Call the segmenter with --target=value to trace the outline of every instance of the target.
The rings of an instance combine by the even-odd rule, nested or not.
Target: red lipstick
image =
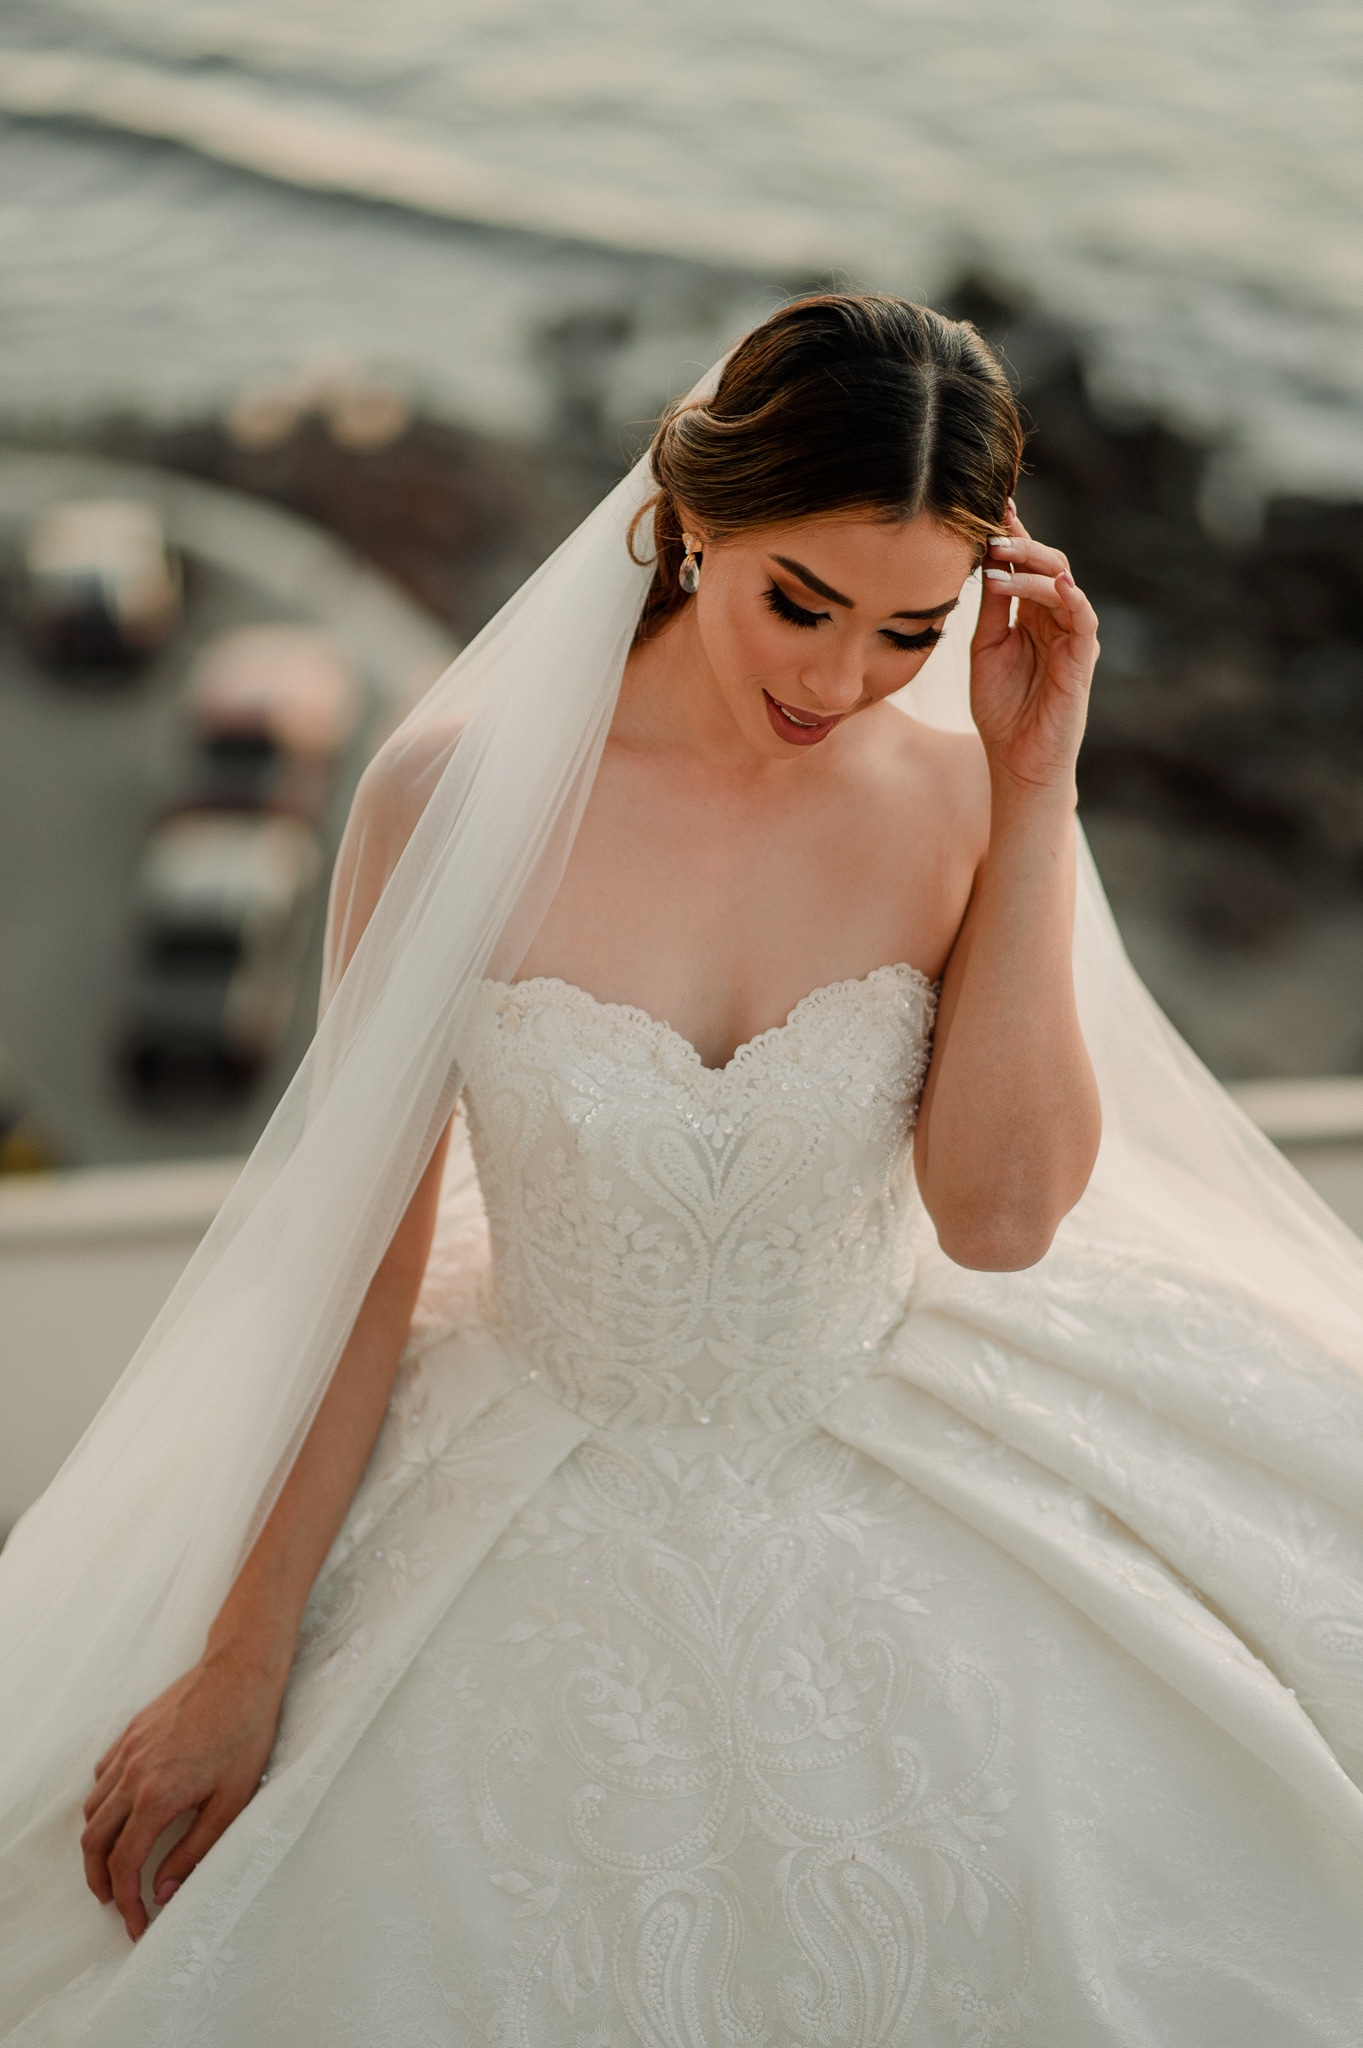
[[[841,715],[817,718],[792,706],[789,710],[763,689],[768,719],[778,736],[789,743],[800,746],[813,746],[827,737],[841,720]]]

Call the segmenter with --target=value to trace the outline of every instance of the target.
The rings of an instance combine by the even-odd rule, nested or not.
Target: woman
[[[365,777],[333,889],[331,1005],[281,1123],[124,1394],[14,1541],[7,1575],[34,1684],[73,1642],[81,1705],[18,1740],[29,1771],[3,1837],[15,1958],[6,1957],[11,2042],[663,2044],[1341,2042],[1359,2038],[1359,1662],[1363,1628],[1357,1248],[1254,1142],[1140,1005],[1088,891],[1075,952],[1074,766],[1098,640],[1064,558],[1026,534],[1011,500],[1022,440],[1005,379],[972,330],[896,300],[838,294],[786,307],[736,348],[712,393],[672,411],[652,444],[653,499],[632,479],[493,627],[461,669],[485,694],[467,727],[447,687]],[[966,732],[904,716],[900,697],[965,613],[982,563]],[[460,1087],[492,1240],[488,1286],[448,1116]],[[96,1906],[73,1899],[72,1764],[86,1758],[84,1870]],[[115,1566],[70,1534],[82,1471]],[[652,517],[651,574],[630,569],[624,542]],[[174,1681],[129,1718],[119,1704],[155,1671]]]

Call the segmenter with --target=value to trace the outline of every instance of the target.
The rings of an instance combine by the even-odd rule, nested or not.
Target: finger
[[[1018,517],[1015,501],[1010,497],[1007,501],[1003,532],[990,538],[987,543],[983,567],[987,570],[991,563],[997,565],[998,557],[994,552],[996,548],[1005,559],[1010,552],[1009,543],[1017,541],[1029,542],[1030,538]]]
[[[1069,570],[1069,561],[1062,551],[1035,540],[1021,531],[993,538],[990,542],[990,565],[998,567],[1013,566],[1028,572],[1054,576]]]
[[[82,1814],[86,1822],[93,1820],[98,1810],[110,1796],[119,1781],[119,1775],[111,1771],[104,1774],[103,1779],[97,1779],[82,1805]]]
[[[148,1925],[148,1917],[141,1895],[141,1873],[156,1839],[181,1809],[163,1797],[149,1797],[144,1786],[109,1856],[109,1869],[113,1882],[113,1900],[132,1940],[137,1941]]]
[[[95,1765],[93,1774],[96,1784],[115,1766],[119,1759],[130,1730],[125,1729],[100,1758]]]
[[[242,1803],[215,1794],[206,1804],[186,1834],[170,1851],[160,1864],[153,1883],[153,1895],[157,1905],[164,1906],[242,1810]]]
[[[1077,585],[1072,574],[1068,568],[1055,578],[1055,589],[1063,599],[1069,611],[1071,631],[1081,636],[1097,636],[1098,620],[1096,612],[1085,594]]]
[[[93,1783],[83,1805],[83,1816],[89,1821],[127,1773],[128,1758],[125,1752],[125,1738],[121,1740],[100,1762],[96,1769]]]
[[[992,569],[986,571],[986,589],[1000,599],[1037,603],[1062,616],[1071,630],[1096,633],[1097,625],[1096,616],[1084,595],[1077,589],[1067,571],[1055,577],[1033,574],[1016,573],[1008,570]]]
[[[119,1786],[112,1789],[82,1833],[80,1843],[87,1885],[101,1903],[109,1903],[113,1897],[113,1885],[108,1865],[110,1852],[132,1808],[132,1794],[126,1788]]]

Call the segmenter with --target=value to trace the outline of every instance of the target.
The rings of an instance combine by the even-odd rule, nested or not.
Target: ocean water
[[[1156,413],[1214,443],[1207,513],[1232,527],[1268,489],[1357,497],[1363,486],[1363,9],[1319,0],[1039,0],[1022,9],[976,0],[698,0],[666,8],[636,0],[100,0],[6,0],[0,22],[0,415],[77,414],[124,403],[167,417],[225,402],[235,390],[328,355],[382,373],[446,416],[534,433],[550,401],[541,337],[553,323],[633,308],[631,343],[616,353],[612,409],[648,408],[792,283],[832,274],[932,298],[969,269],[1044,307],[1080,335],[1094,393],[1115,412]]]

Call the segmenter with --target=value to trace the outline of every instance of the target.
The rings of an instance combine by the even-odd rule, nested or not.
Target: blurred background
[[[45,1374],[92,1387],[124,1357],[275,1103],[310,1033],[326,874],[356,775],[402,709],[637,453],[661,404],[784,297],[830,282],[899,290],[974,319],[1004,352],[1033,428],[1022,516],[1069,553],[1102,618],[1103,655],[1081,770],[1082,813],[1130,952],[1174,1023],[1347,1216],[1363,1219],[1363,13],[1321,0],[1037,0],[1022,14],[972,0],[699,0],[680,10],[586,0],[4,0],[0,7],[0,1309]]]

